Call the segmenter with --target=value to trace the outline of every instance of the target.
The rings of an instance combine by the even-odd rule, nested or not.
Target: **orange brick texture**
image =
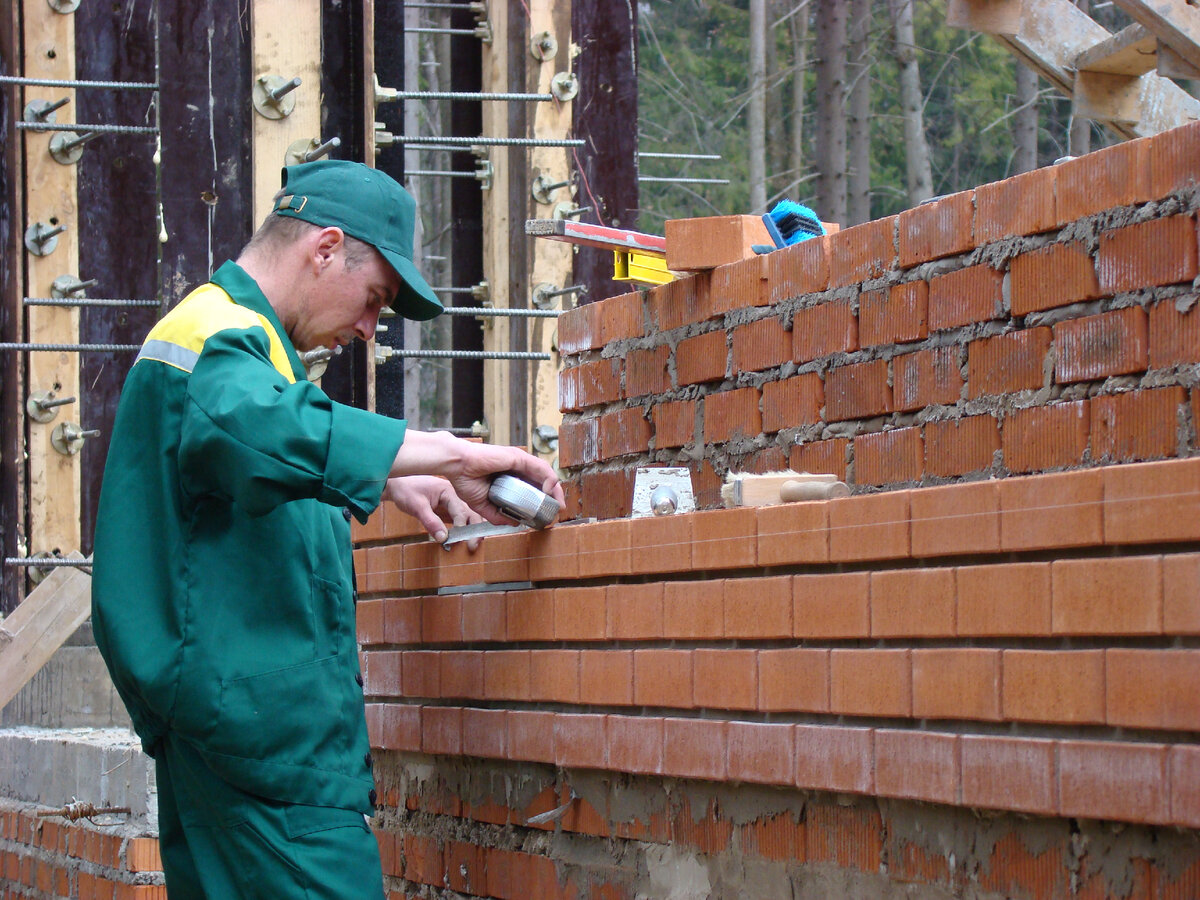
[[[854,488],[899,489],[965,478],[996,477],[1187,456],[1200,452],[1194,410],[1200,407],[1200,320],[1193,283],[1200,271],[1193,159],[1200,157],[1200,123],[959,194],[753,259],[719,266],[650,291],[593,302],[560,317],[563,424],[559,462],[573,485],[608,478],[614,463],[690,466],[697,478],[765,468],[765,462],[811,466],[831,427],[855,429],[842,474]],[[596,489],[571,514],[596,519],[629,514],[628,503],[614,504]],[[895,464],[879,465],[880,434],[913,427]],[[698,498],[702,507],[719,506],[718,492],[706,488]],[[1116,418],[1111,408],[1122,403],[1134,408]]]
[[[0,800],[0,898],[69,898],[73,900],[167,900],[156,836],[130,837],[80,821],[73,823],[61,818],[38,816],[36,808]]]

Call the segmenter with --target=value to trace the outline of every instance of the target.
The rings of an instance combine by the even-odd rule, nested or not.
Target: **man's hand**
[[[476,513],[462,500],[448,481],[442,477],[419,475],[389,477],[382,498],[389,501],[402,511],[415,517],[436,542],[444,542],[447,538],[446,522],[459,526],[482,521],[482,517]],[[471,542],[470,550],[474,551],[478,546],[478,540]]]
[[[476,443],[457,438],[446,432],[422,432],[409,430],[392,466],[392,476],[420,473],[439,475],[449,480],[457,494],[471,509],[493,524],[511,524],[511,520],[500,512],[487,497],[492,479],[497,475],[507,473],[526,480],[565,505],[563,490],[553,469],[547,462],[515,447]]]

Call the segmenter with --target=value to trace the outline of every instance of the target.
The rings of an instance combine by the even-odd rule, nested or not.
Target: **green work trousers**
[[[156,756],[160,847],[170,900],[380,900],[384,897],[378,845],[361,812],[281,803],[246,794],[216,776],[191,746],[170,734],[161,744]]]

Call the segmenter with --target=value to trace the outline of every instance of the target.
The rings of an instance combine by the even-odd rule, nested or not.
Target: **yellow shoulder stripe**
[[[153,327],[147,337],[138,359],[149,358],[190,372],[208,338],[220,331],[235,328],[263,327],[269,340],[269,353],[272,364],[290,383],[295,381],[292,367],[281,339],[267,318],[235,303],[226,291],[210,282],[193,290],[166,316]]]

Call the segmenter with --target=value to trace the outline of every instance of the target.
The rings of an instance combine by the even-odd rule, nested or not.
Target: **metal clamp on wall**
[[[293,92],[302,84],[302,78],[294,77],[288,80],[276,75],[263,75],[256,79],[252,88],[252,103],[256,112],[268,119],[283,119],[290,115],[295,108],[296,98]]]

